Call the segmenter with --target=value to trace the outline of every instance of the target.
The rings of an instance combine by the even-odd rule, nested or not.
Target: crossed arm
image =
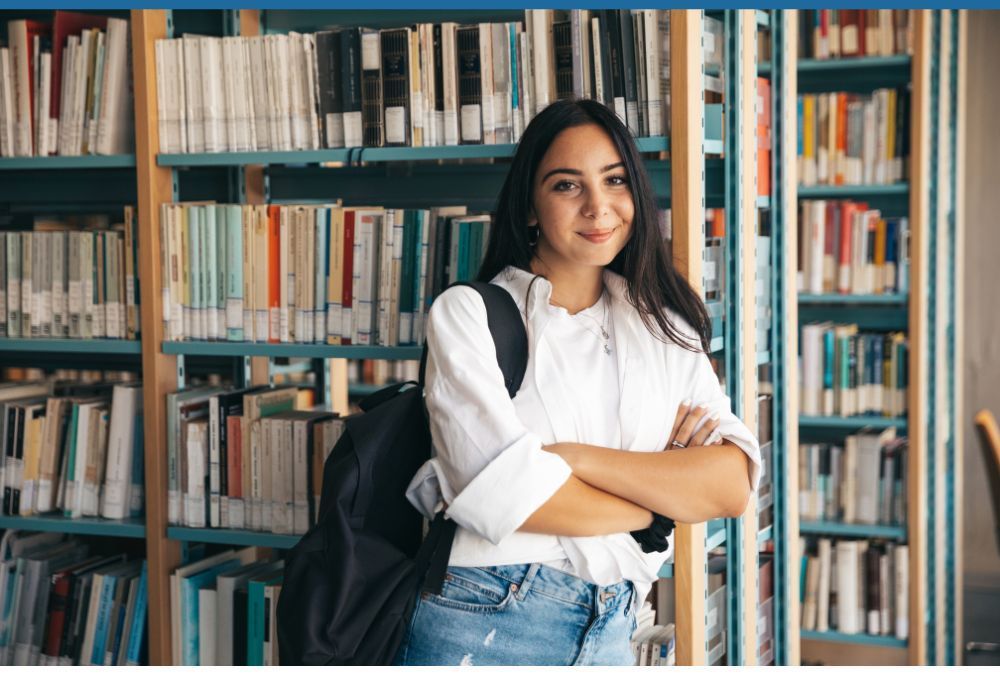
[[[668,444],[675,440],[688,446],[684,450],[668,449],[662,452],[633,452],[573,443],[559,443],[543,448],[561,456],[574,472],[558,491],[526,520],[520,531],[568,536],[592,536],[618,533],[645,528],[651,523],[653,512],[669,516],[678,522],[695,523],[718,517],[737,517],[745,509],[750,493],[748,458],[739,447],[712,438],[718,421],[709,420],[695,433],[694,428],[703,415],[699,409],[679,413]]]

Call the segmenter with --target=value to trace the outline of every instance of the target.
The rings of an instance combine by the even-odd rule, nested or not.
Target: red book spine
[[[276,343],[280,341],[280,287],[281,283],[280,274],[280,207],[276,205],[269,205],[268,210],[268,295],[269,342]]]
[[[228,496],[232,498],[243,498],[242,485],[242,421],[241,416],[228,416],[226,420],[227,430],[227,460]]]
[[[355,215],[354,211],[347,210],[344,214],[344,252],[342,306],[345,311],[343,318],[347,319],[351,316],[353,288],[353,270]],[[342,345],[351,345],[351,324],[342,325]]]
[[[66,611],[70,586],[70,575],[64,571],[52,576],[52,590],[49,603],[48,621],[42,650],[45,655],[52,657],[58,657],[60,652],[60,644],[65,623]]]

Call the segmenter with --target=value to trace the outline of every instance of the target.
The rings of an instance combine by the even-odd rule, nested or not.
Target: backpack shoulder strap
[[[519,389],[526,370],[528,351],[527,333],[518,308],[514,300],[506,290],[494,284],[476,281],[472,282],[458,282],[448,286],[470,286],[483,297],[487,312],[488,325],[495,345],[498,364],[502,371],[509,395],[512,399]],[[452,520],[444,518],[444,512],[439,512],[432,522],[428,534],[419,551],[415,562],[422,590],[436,594],[441,594],[457,524]],[[427,356],[427,345],[425,341],[420,367],[419,378],[420,386],[424,385]]]
[[[528,350],[527,333],[518,308],[514,300],[506,290],[492,283],[470,281],[468,282],[456,282],[448,287],[467,286],[476,290],[482,297],[486,306],[488,325],[495,345],[498,365],[502,371],[509,395],[512,399],[519,389],[526,370]],[[421,360],[419,377],[420,385],[424,384],[427,355],[427,347],[425,343]]]

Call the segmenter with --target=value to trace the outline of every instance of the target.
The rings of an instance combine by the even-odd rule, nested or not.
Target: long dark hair
[[[702,299],[674,268],[658,225],[652,185],[630,132],[615,114],[602,104],[592,100],[560,100],[550,105],[531,120],[518,145],[498,200],[485,256],[477,280],[487,282],[509,265],[531,272],[530,264],[536,249],[531,244],[527,223],[533,202],[533,184],[538,167],[554,139],[565,129],[588,124],[598,125],[609,135],[621,155],[629,180],[634,206],[631,236],[625,246],[607,267],[623,277],[627,285],[627,299],[636,309],[649,331],[664,340],[669,340],[690,350],[708,352],[711,338],[711,321]],[[665,309],[673,311],[693,328],[698,338],[691,338],[672,322]]]

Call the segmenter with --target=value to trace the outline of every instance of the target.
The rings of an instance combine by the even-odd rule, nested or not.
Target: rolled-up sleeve
[[[762,463],[758,440],[742,421],[732,411],[731,400],[722,389],[718,378],[707,355],[698,352],[695,357],[695,368],[690,396],[693,405],[706,405],[709,413],[718,412],[720,419],[718,430],[723,439],[732,443],[744,451],[750,460],[749,473],[749,481],[752,490],[756,491],[762,474]]]
[[[445,515],[494,544],[500,544],[563,485],[572,473],[568,464],[559,456],[542,450],[541,440],[523,425],[507,392],[488,325],[485,305],[480,295],[469,287],[455,287],[440,295],[430,310],[427,329],[428,361],[425,382],[426,400],[435,455],[430,463],[447,507]]]

